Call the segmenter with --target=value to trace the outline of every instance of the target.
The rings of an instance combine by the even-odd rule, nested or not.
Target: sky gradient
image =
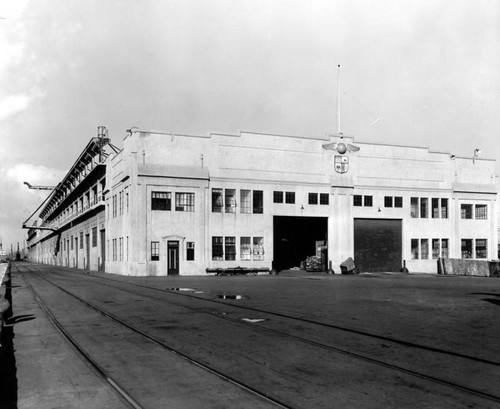
[[[341,130],[358,141],[430,147],[432,151],[449,152],[459,156],[471,156],[477,146],[486,158],[500,157],[499,128],[500,99],[500,2],[496,0],[379,0],[174,0],[170,1],[94,0],[0,0],[0,161],[0,234],[5,248],[24,240],[27,232],[19,227],[48,193],[26,189],[22,182],[45,185],[56,184],[66,173],[101,124],[107,126],[113,143],[120,147],[127,128],[134,127],[185,134],[236,133],[247,131],[302,136],[322,136],[336,131],[337,65],[341,63]]]

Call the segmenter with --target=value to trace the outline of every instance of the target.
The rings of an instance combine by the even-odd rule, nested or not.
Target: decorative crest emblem
[[[336,172],[341,174],[346,173],[348,172],[349,168],[349,158],[350,157],[346,156],[335,155],[334,160],[334,168]]]

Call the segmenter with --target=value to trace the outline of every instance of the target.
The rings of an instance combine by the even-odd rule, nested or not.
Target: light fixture
[[[475,163],[475,159],[481,154],[481,150],[478,148],[477,147],[474,151],[473,159],[473,163]]]

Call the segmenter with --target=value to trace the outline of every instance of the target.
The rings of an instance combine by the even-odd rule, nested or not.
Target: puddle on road
[[[268,321],[267,319],[259,318],[241,318],[241,320],[250,323],[258,323]]]
[[[218,296],[217,294],[217,298],[222,299],[235,300],[239,300],[245,299],[249,298],[243,295],[227,294],[219,294]]]
[[[191,292],[196,292],[196,289],[190,288],[174,287],[176,288],[168,288],[165,290],[172,291]]]

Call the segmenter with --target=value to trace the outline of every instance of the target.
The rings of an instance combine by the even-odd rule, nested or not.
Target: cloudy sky
[[[282,134],[320,136],[336,131],[337,64],[341,64],[342,131],[359,141],[422,146],[467,157],[479,146],[486,158],[500,158],[500,1],[496,0],[71,0],[0,0],[0,233],[5,247],[24,241],[25,232],[19,227],[48,193],[26,189],[22,181],[43,185],[58,183],[101,124],[108,127],[113,143],[119,146],[127,128],[134,127],[190,134],[250,131]]]

